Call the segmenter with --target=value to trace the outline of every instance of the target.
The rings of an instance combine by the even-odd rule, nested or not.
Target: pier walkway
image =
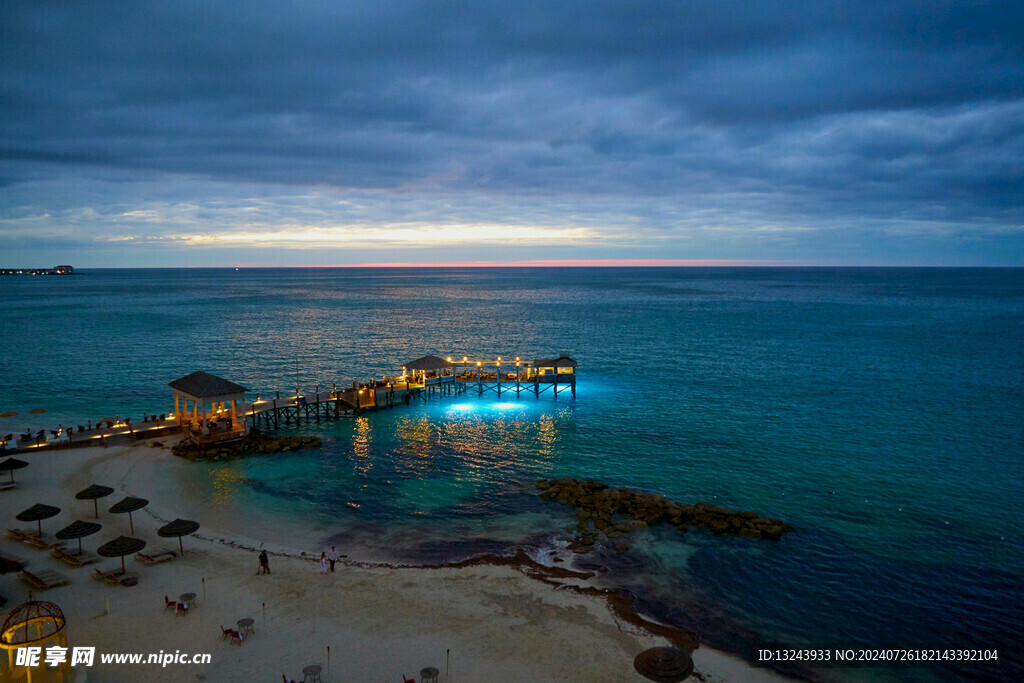
[[[186,430],[198,435],[207,445],[238,438],[247,432],[249,426],[274,429],[389,408],[438,395],[460,395],[473,390],[478,396],[493,391],[497,396],[527,393],[539,396],[549,391],[554,397],[568,389],[575,398],[577,363],[563,353],[559,358],[551,360],[471,360],[464,356],[461,361],[427,355],[403,365],[401,374],[364,383],[354,382],[351,388],[338,389],[334,384],[330,391],[320,391],[319,385],[309,394],[298,392],[283,396],[278,392],[271,398],[264,398],[258,393],[252,402],[244,401],[244,388],[227,382],[240,391],[237,401],[222,401],[189,408],[175,396],[175,405],[180,414],[145,415],[142,422],[104,417],[94,426],[91,422],[59,432],[45,429],[31,434],[16,434],[6,446],[24,451],[91,446],[125,445],[134,441],[176,434]],[[193,373],[220,382],[227,381],[202,373]]]

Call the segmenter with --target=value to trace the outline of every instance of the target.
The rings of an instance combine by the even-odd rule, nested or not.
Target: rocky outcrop
[[[670,501],[663,496],[625,488],[614,489],[601,482],[564,478],[553,480],[540,479],[536,484],[541,497],[575,507],[579,536],[569,547],[576,553],[588,552],[601,536],[613,539],[654,523],[669,523],[683,533],[690,527],[706,529],[716,534],[725,534],[745,537],[777,540],[794,527],[776,519],[759,517],[757,513],[747,511],[737,512],[730,509],[700,502],[692,505]]]
[[[190,441],[181,441],[173,447],[172,451],[175,455],[194,461],[228,461],[250,456],[271,454],[320,447],[321,439],[317,437],[274,437],[255,432],[242,439],[207,449],[200,449]]]

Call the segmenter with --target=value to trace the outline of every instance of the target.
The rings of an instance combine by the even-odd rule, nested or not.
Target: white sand
[[[618,624],[603,600],[552,588],[508,567],[482,566],[457,569],[363,568],[338,564],[336,573],[321,577],[318,564],[306,559],[271,556],[271,575],[256,576],[257,554],[218,541],[185,537],[185,556],[151,568],[126,557],[126,567],[142,576],[135,587],[110,586],[90,578],[93,567],[119,567],[115,558],[81,569],[70,569],[48,555],[3,537],[0,550],[26,558],[30,569],[54,569],[72,578],[72,583],[36,595],[59,605],[67,617],[70,646],[96,646],[97,653],[140,652],[211,653],[209,665],[107,665],[76,669],[76,681],[280,681],[281,673],[301,682],[304,665],[321,664],[323,681],[400,682],[402,675],[419,680],[419,671],[428,665],[440,669],[442,681],[643,681],[631,666],[636,653],[668,642]],[[101,532],[82,541],[87,551],[129,530],[128,515],[112,515],[105,510],[127,492],[150,499],[148,509],[134,513],[135,535],[148,541],[147,551],[177,548],[177,540],[158,538],[155,529],[177,516],[201,522],[200,536],[256,545],[233,528],[217,528],[224,518],[204,513],[204,504],[184,497],[175,472],[192,464],[171,456],[169,450],[139,447],[44,452],[24,457],[32,466],[15,473],[20,488],[0,493],[0,510],[7,526],[28,527],[13,516],[38,501],[63,508],[61,514],[42,523],[50,535],[76,519],[93,520],[93,502],[74,500],[74,493],[94,482],[115,487],[115,494],[100,501]],[[697,671],[706,681],[786,680],[722,653],[700,647],[693,655]],[[28,588],[12,573],[0,575],[0,593],[8,598],[3,615],[27,598]],[[243,617],[255,618],[255,633],[239,645],[221,639],[221,626],[232,627]],[[164,595],[174,600],[185,591],[198,593],[198,605],[184,618],[164,610]],[[0,663],[0,675],[11,680],[5,661]],[[13,680],[24,680],[24,669],[15,669]],[[36,667],[32,681],[47,680]],[[271,547],[298,556],[296,549]]]

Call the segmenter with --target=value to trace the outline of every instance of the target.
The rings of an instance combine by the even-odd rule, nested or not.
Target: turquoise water
[[[697,631],[705,642],[754,658],[759,647],[997,648],[999,661],[890,666],[818,666],[812,675],[835,679],[1024,678],[1018,631],[1024,611],[1024,456],[1024,271],[991,269],[246,269],[89,271],[65,278],[0,278],[6,317],[0,376],[0,410],[20,413],[0,420],[4,432],[171,410],[169,381],[201,368],[263,393],[339,385],[393,371],[420,355],[548,357],[566,351],[580,362],[578,396],[458,396],[299,429],[324,437],[324,448],[306,453],[194,468],[195,486],[206,487],[214,504],[239,510],[256,505],[292,522],[311,519],[352,556],[407,562],[438,562],[520,546],[551,546],[575,520],[570,510],[534,496],[535,478],[572,475],[655,491],[685,502],[704,500],[786,519],[798,529],[777,544],[653,529],[629,538],[627,553],[604,552],[589,561],[610,567],[605,582],[630,588],[650,614]]]

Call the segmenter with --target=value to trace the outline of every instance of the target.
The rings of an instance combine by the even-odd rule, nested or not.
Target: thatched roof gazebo
[[[0,646],[8,651],[9,662],[8,670],[14,672],[14,650],[26,647],[43,647],[50,641],[55,641],[55,645],[66,649],[68,646],[66,634],[66,619],[62,611],[55,603],[44,601],[35,601],[31,599],[12,610],[0,629]],[[59,664],[60,673],[64,674],[70,671],[69,657]],[[31,681],[32,667],[25,667],[29,682]]]
[[[402,367],[403,371],[403,375],[408,374],[412,375],[414,382],[419,381],[423,381],[427,377],[428,373],[445,374],[454,367],[453,363],[437,356],[431,355],[427,355],[405,363]]]
[[[578,366],[577,362],[566,354],[562,353],[557,359],[537,359],[532,361],[532,365],[537,368],[544,369],[555,369],[559,371],[559,374],[573,374],[573,372]]]
[[[440,357],[432,355],[427,355],[408,362],[402,366],[409,371],[434,371],[448,368],[452,366],[452,363]]]
[[[186,429],[186,433],[194,440],[202,444],[243,437],[247,432],[247,426],[243,415],[246,387],[202,371],[197,371],[168,384],[174,391],[175,400],[174,417]]]

